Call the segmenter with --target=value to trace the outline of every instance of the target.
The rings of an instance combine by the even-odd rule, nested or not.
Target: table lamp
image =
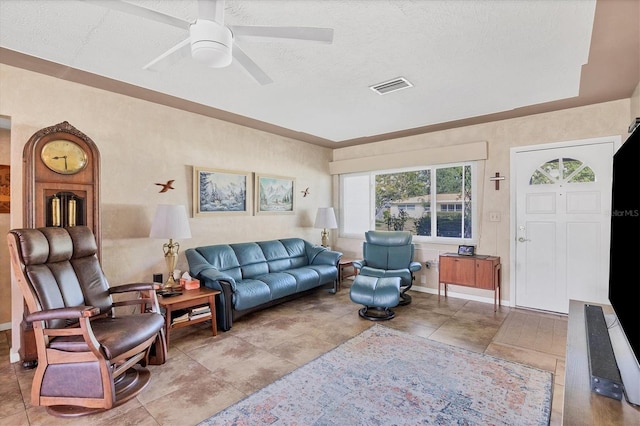
[[[162,204],[157,206],[150,232],[150,238],[159,238],[169,239],[169,242],[164,244],[163,248],[165,260],[168,271],[168,278],[163,286],[163,290],[170,290],[174,287],[178,287],[173,275],[176,265],[180,244],[172,240],[174,239],[191,238],[191,234],[185,206],[181,205],[174,205]]]
[[[314,228],[324,229],[321,234],[322,238],[322,243],[320,244],[324,247],[328,247],[328,233],[327,229],[334,229],[338,228],[338,227],[333,207],[322,207],[318,209],[315,221]]]

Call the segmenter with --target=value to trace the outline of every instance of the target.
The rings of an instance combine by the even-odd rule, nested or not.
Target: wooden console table
[[[640,407],[631,406],[624,398],[620,401],[591,392],[587,342],[584,314],[584,308],[585,302],[571,300],[569,308],[565,375],[563,419],[563,424],[580,426],[593,425],[632,425],[637,426],[640,422]],[[612,313],[612,307],[603,305],[604,313]]]
[[[439,256],[439,271],[438,296],[440,299],[441,285],[444,285],[444,294],[447,298],[447,285],[451,284],[482,289],[492,290],[494,293],[494,312],[501,303],[500,299],[501,283],[501,268],[500,257],[483,255],[465,256],[452,253],[447,253]]]

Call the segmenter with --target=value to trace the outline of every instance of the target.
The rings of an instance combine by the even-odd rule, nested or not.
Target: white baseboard
[[[12,347],[11,346],[9,356],[10,354],[10,363],[15,363],[20,361],[21,359],[19,353],[18,353],[16,348]],[[0,323],[0,331],[4,331],[9,330],[13,327],[12,326],[11,322],[6,322],[8,323]]]
[[[469,300],[492,304],[495,302],[493,298],[479,296],[463,293],[459,293],[453,292],[449,290],[447,293],[448,297],[460,298],[461,299]],[[415,291],[437,295],[438,293],[437,289],[430,288],[413,285],[411,288],[411,291]],[[501,300],[501,306],[511,307],[510,302],[507,300]]]
[[[14,363],[19,362],[21,358],[19,353],[15,351],[16,350],[12,347],[10,350],[10,363]]]

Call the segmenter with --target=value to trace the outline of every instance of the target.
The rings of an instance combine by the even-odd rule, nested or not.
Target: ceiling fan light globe
[[[190,28],[190,37],[192,57],[199,62],[209,67],[219,68],[229,66],[232,61],[232,45],[233,37],[231,31],[227,28],[213,21],[198,19]]]
[[[218,43],[207,41],[201,41],[192,45],[192,55],[195,60],[209,67],[220,68],[228,66],[232,61],[232,56],[230,47],[218,44]]]

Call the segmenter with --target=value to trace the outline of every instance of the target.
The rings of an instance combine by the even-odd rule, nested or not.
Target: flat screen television
[[[640,126],[636,128],[614,155],[613,160],[612,204],[611,219],[610,262],[609,287],[609,300],[617,318],[620,327],[632,353],[632,362],[635,361],[636,368],[640,370]],[[624,382],[625,389],[632,384]],[[617,359],[620,368],[620,360]],[[640,404],[640,401],[633,403]]]

